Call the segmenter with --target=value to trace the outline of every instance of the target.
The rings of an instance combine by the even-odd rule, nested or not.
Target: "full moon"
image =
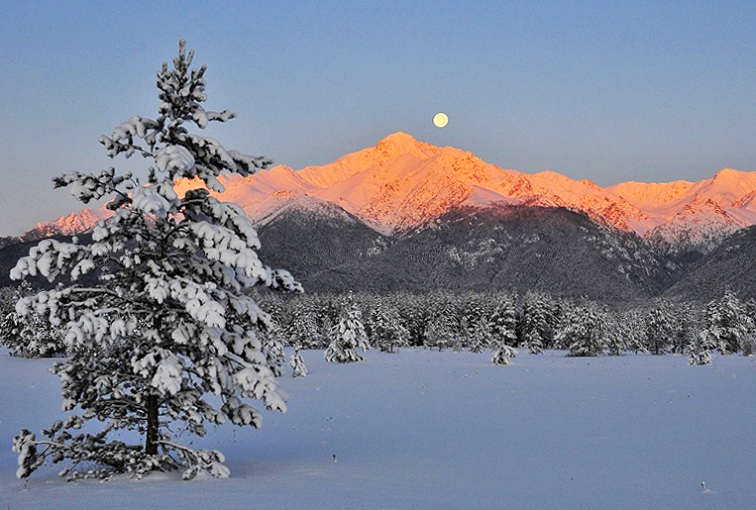
[[[433,118],[433,123],[436,127],[441,128],[445,127],[448,123],[448,117],[445,113],[441,112],[435,114]]]

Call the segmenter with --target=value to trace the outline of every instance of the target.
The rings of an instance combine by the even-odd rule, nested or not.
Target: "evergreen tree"
[[[431,348],[436,347],[441,351],[452,347],[458,343],[456,329],[453,323],[453,318],[447,313],[443,312],[433,317],[428,323],[424,335],[425,339],[424,344]]]
[[[645,343],[648,351],[655,355],[660,355],[668,353],[671,349],[676,330],[674,313],[672,305],[669,301],[661,299],[656,299],[654,308],[647,313],[644,320],[645,328]]]
[[[304,297],[290,302],[289,311],[285,314],[286,318],[286,322],[283,326],[283,335],[291,345],[298,345],[306,349],[316,349],[326,346],[323,342],[323,336],[320,331],[317,322],[316,312],[308,305],[310,301]]]
[[[605,308],[601,312],[600,319],[604,321],[603,327],[605,342],[605,348],[608,355],[613,356],[617,356],[622,355],[627,348],[627,337],[621,323],[615,315]]]
[[[65,350],[61,329],[53,326],[47,317],[35,314],[20,315],[15,308],[15,304],[25,298],[35,294],[30,284],[26,281],[22,281],[9,297],[9,303],[13,303],[15,309],[9,310],[0,316],[0,345],[6,346],[9,350],[11,355],[30,358],[43,357],[55,357],[63,354]]]
[[[498,303],[491,316],[488,323],[491,333],[492,343],[495,348],[493,355],[491,359],[492,363],[499,365],[507,365],[511,363],[511,358],[515,357],[517,353],[516,349],[513,347],[517,341],[516,329],[517,325],[516,314],[516,310],[514,300],[511,296],[506,296]]]
[[[469,350],[474,353],[479,353],[484,350],[489,349],[493,342],[493,335],[489,321],[482,317],[481,316],[469,331]]]
[[[568,356],[598,356],[604,352],[606,345],[606,323],[607,317],[599,310],[595,304],[591,303],[576,309],[568,326],[559,333],[561,343],[569,346]]]
[[[271,321],[271,325],[266,329],[259,332],[260,339],[262,344],[262,350],[265,355],[266,359],[268,365],[276,376],[282,375],[283,366],[285,362],[284,343],[283,334],[279,325],[275,322]]]
[[[407,345],[409,336],[409,333],[402,323],[398,310],[394,307],[378,299],[374,304],[368,323],[369,327],[369,335],[374,345],[384,352],[393,352],[398,347]]]
[[[493,354],[491,360],[492,363],[498,365],[509,365],[512,358],[516,357],[517,351],[516,349],[506,344],[502,343],[498,345]]]
[[[730,354],[735,353],[742,349],[745,354],[751,354],[754,341],[754,324],[747,312],[746,307],[733,292],[727,289],[720,300],[710,302],[705,312],[704,325],[706,334],[712,337],[717,347],[722,354]]]
[[[457,330],[458,334],[455,336],[455,340],[453,347],[455,351],[459,351],[463,348],[467,348],[474,352],[480,352],[481,350],[479,345],[474,345],[474,333],[475,328],[474,324],[470,323],[468,316],[463,315],[459,321]]]
[[[326,361],[334,363],[345,363],[362,361],[364,359],[355,351],[360,348],[364,351],[370,348],[367,335],[362,319],[362,314],[355,304],[350,302],[345,307],[339,320],[332,329],[331,338],[331,342],[325,352],[325,357]]]
[[[44,440],[24,429],[12,445],[19,456],[18,477],[27,477],[44,462],[70,461],[60,475],[105,477],[124,471],[140,477],[151,471],[181,469],[186,479],[204,470],[215,476],[228,476],[221,451],[197,450],[175,441],[173,429],[203,436],[207,423],[261,426],[262,414],[244,400],[259,399],[267,409],[283,411],[287,407],[259,333],[273,327],[269,317],[248,294],[254,286],[294,290],[299,288],[287,272],[267,268],[258,258],[259,239],[240,206],[219,201],[208,190],[222,192],[220,173],[248,175],[269,164],[266,160],[227,150],[217,141],[188,131],[191,123],[203,130],[211,121],[224,122],[234,117],[233,113],[205,111],[205,67],[191,69],[193,51],[187,54],[183,40],[172,68],[165,63],[157,76],[160,104],[155,120],[136,116],[116,127],[111,137],[100,137],[109,157],[139,155],[152,162],[145,182],[112,168],[93,175],[74,173],[54,179],[55,187],[67,186],[82,203],[111,196],[108,207],[114,214],[94,227],[91,244],[43,240],[12,270],[13,279],[36,274],[61,283],[57,288],[20,301],[19,313],[40,312],[64,332],[68,357],[52,369],[61,379],[65,410],[72,413],[43,432]],[[120,430],[138,431],[144,438],[143,448],[109,439],[112,432]],[[174,187],[176,179],[195,179],[196,187],[180,198]],[[106,422],[98,433],[80,431],[93,418]]]
[[[716,338],[707,331],[701,331],[691,342],[688,347],[688,354],[689,364],[694,365],[703,365],[710,364],[712,360],[712,352],[716,347]]]
[[[521,324],[521,342],[529,349],[531,353],[538,354],[550,343],[552,332],[549,317],[548,305],[544,295],[536,292],[528,291],[524,297],[523,304]]]
[[[497,305],[489,319],[489,325],[491,332],[493,342],[497,345],[502,345],[515,346],[517,342],[517,315],[514,298],[510,296],[505,296]]]
[[[640,352],[646,352],[646,332],[642,313],[638,310],[633,309],[623,313],[620,318],[617,325],[618,331],[624,338],[625,349],[629,350],[636,354]]]
[[[409,345],[420,346],[424,344],[426,340],[425,334],[431,315],[430,297],[426,294],[420,295],[416,295],[405,292],[401,292],[393,296],[396,308],[399,314],[402,325],[407,329],[409,336],[408,341]]]
[[[295,350],[291,357],[290,364],[292,369],[292,373],[293,377],[306,377],[308,372],[303,359],[299,351],[299,348],[295,348]]]

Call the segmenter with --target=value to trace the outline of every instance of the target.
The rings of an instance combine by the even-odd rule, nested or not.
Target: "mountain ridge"
[[[723,168],[711,178],[695,182],[682,180],[666,183],[641,183],[633,181],[602,187],[586,179],[576,180],[549,170],[532,174],[502,168],[484,161],[473,154],[450,146],[438,147],[422,142],[403,132],[396,132],[382,139],[374,146],[347,154],[328,164],[295,170],[282,164],[247,177],[219,178],[225,188],[223,200],[238,203],[254,223],[260,223],[273,214],[302,205],[341,209],[383,235],[395,236],[421,228],[456,206],[524,205],[565,208],[582,212],[598,223],[638,235],[671,249],[679,245],[708,252],[725,236],[741,228],[756,224],[756,173]],[[50,234],[69,234],[95,224],[107,210],[85,210],[75,215],[67,215],[53,222],[39,224],[35,230]],[[180,193],[200,184],[186,181],[177,184]]]

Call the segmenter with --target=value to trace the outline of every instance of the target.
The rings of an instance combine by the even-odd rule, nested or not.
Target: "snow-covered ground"
[[[369,351],[365,362],[348,365],[326,364],[322,352],[304,351],[309,374],[305,379],[281,378],[290,396],[288,414],[267,414],[262,430],[223,426],[196,443],[222,450],[233,473],[229,479],[200,479],[184,483],[172,476],[154,476],[142,481],[122,479],[68,483],[56,476],[57,468],[42,467],[27,482],[15,479],[16,459],[10,448],[12,438],[23,426],[37,432],[61,416],[58,379],[46,372],[53,361],[13,359],[0,350],[0,442],[0,510],[174,508],[190,509],[487,508],[530,509],[756,509],[756,360],[739,356],[717,357],[710,366],[688,366],[686,356],[634,356],[566,359],[560,351],[537,356],[521,353],[507,368],[489,364],[489,354],[405,350],[395,355]],[[702,492],[700,482],[705,481],[711,492]]]

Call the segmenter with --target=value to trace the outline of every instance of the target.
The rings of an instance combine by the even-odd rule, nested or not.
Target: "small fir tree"
[[[308,372],[302,356],[299,351],[299,348],[295,348],[295,350],[291,357],[290,362],[290,366],[292,369],[292,376],[296,378],[297,377],[306,377]]]
[[[498,345],[492,356],[491,361],[493,364],[500,365],[509,365],[512,358],[516,357],[517,353],[516,349],[504,343]]]
[[[346,363],[362,361],[364,359],[355,350],[360,349],[364,351],[369,349],[369,344],[367,334],[362,320],[362,316],[360,311],[354,303],[350,303],[345,306],[345,310],[339,320],[332,329],[332,340],[325,352],[325,360],[332,363]]]
[[[112,217],[94,227],[91,244],[43,240],[15,265],[12,278],[39,275],[62,284],[18,303],[20,313],[38,312],[64,331],[68,357],[52,369],[61,379],[65,410],[73,413],[42,432],[45,440],[24,429],[12,445],[19,456],[18,477],[26,477],[46,462],[70,461],[60,475],[107,477],[114,473],[129,473],[138,477],[154,471],[181,469],[186,479],[204,470],[215,476],[228,476],[222,452],[195,449],[177,442],[173,429],[203,436],[207,423],[261,426],[262,415],[244,400],[259,399],[270,410],[286,411],[284,395],[278,386],[268,352],[260,333],[273,327],[269,317],[248,294],[254,286],[293,290],[300,289],[287,272],[269,269],[258,260],[259,239],[240,206],[219,201],[207,190],[224,191],[217,177],[222,173],[248,175],[269,164],[265,159],[227,150],[215,140],[189,132],[190,124],[202,129],[212,122],[224,122],[234,117],[233,113],[205,111],[205,67],[191,69],[193,52],[187,54],[183,40],[172,69],[165,63],[157,76],[160,104],[157,118],[133,117],[115,128],[111,137],[99,138],[110,157],[138,155],[152,161],[146,183],[112,168],[92,176],[76,172],[54,179],[55,187],[68,186],[75,197],[84,202],[109,197]],[[136,431],[145,439],[142,447],[110,439],[111,433],[120,430]],[[174,188],[176,179],[196,179],[197,186],[180,197]],[[105,422],[100,432],[81,432],[85,423],[97,419]],[[80,283],[86,273],[90,283]]]
[[[623,342],[626,349],[636,354],[640,352],[647,352],[645,340],[646,338],[646,332],[643,319],[643,314],[638,310],[633,309],[623,313],[620,317],[617,324],[619,334],[623,336]]]
[[[605,345],[605,349],[608,355],[613,356],[617,356],[622,355],[627,348],[627,335],[622,326],[621,320],[605,307],[599,311],[599,320],[603,320],[603,332]]]

